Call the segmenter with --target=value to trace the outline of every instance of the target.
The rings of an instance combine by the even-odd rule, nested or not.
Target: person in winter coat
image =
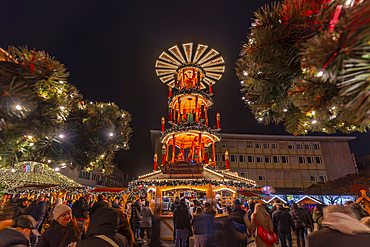
[[[284,209],[282,204],[276,204],[276,209],[272,215],[272,220],[279,237],[281,247],[287,247],[286,240],[288,240],[288,247],[292,247],[292,242],[291,229],[295,229],[294,223],[292,218],[290,214],[286,211]]]
[[[88,205],[88,201],[90,200],[91,196],[90,194],[85,194],[85,196],[79,198],[79,200],[75,202],[71,208],[72,210],[73,215],[76,219],[78,221],[82,222],[87,218],[89,206]]]
[[[108,202],[104,199],[104,195],[100,194],[98,196],[98,201],[94,203],[89,213],[90,217],[92,217],[92,216],[96,210],[103,207],[107,207],[109,206]]]
[[[82,223],[77,221],[73,217],[71,208],[64,204],[58,204],[54,209],[53,213],[54,215],[54,220],[50,224],[49,228],[42,234],[36,246],[37,247],[53,247],[57,246],[66,247],[75,247],[79,241],[85,237],[85,229]]]
[[[271,247],[274,245],[268,245],[260,238],[259,237],[257,233],[257,223],[263,228],[268,231],[273,231],[273,223],[270,214],[266,212],[265,207],[260,203],[256,203],[255,206],[253,214],[251,216],[251,222],[250,233],[256,232],[255,233],[256,243],[256,247]]]
[[[42,195],[40,195],[37,200],[35,205],[30,213],[30,215],[36,220],[37,226],[36,224],[37,229],[39,229],[43,221],[45,212],[46,210],[46,203],[44,200],[44,196]],[[38,236],[34,235],[32,236],[31,237],[31,247],[37,246],[36,245],[38,239]]]
[[[323,228],[320,230],[312,233],[307,236],[307,247],[321,247],[356,246],[369,246],[370,240],[370,229],[359,221],[356,217],[354,213],[348,208],[340,206],[331,205],[324,209],[324,213]]]
[[[198,247],[200,244],[200,247],[205,247],[206,245],[206,237],[208,225],[208,221],[206,219],[207,215],[203,214],[203,210],[200,206],[196,208],[195,214],[193,217],[192,221],[194,236],[194,246]]]
[[[247,215],[250,222],[251,220],[251,216],[253,213],[255,208],[255,204],[252,200],[252,203],[251,201],[249,205],[249,209],[247,213]]]
[[[314,231],[320,230],[322,229],[323,213],[323,208],[326,206],[319,204],[314,208],[313,213],[313,219]]]
[[[141,199],[137,199],[133,206],[132,207],[132,226],[134,234],[135,239],[140,239],[140,233],[141,217],[140,219],[141,213]]]
[[[181,246],[184,247],[186,246],[186,241],[188,237],[188,233],[191,226],[190,224],[191,218],[191,216],[185,203],[185,199],[183,197],[180,201],[180,205],[175,209],[173,216],[175,220],[176,230],[176,234],[175,247],[179,247],[180,242],[180,238],[182,242]]]
[[[142,217],[142,220],[140,228],[140,233],[141,239],[144,239],[144,234],[146,230],[147,233],[147,238],[149,242],[151,238],[152,221],[153,213],[150,207],[149,206],[149,201],[145,201],[145,205],[146,206],[142,207],[141,213]]]
[[[15,218],[22,215],[27,215],[27,211],[28,199],[25,197],[22,198],[18,200],[19,203],[16,209],[15,210],[12,218],[14,219]]]
[[[204,213],[212,216],[213,218],[216,214],[216,212],[209,202],[206,202],[205,205],[204,209]]]
[[[31,234],[40,235],[36,228],[36,222],[31,216],[27,215],[21,215],[11,221],[10,226],[0,230],[0,247],[29,247],[29,241]]]
[[[118,209],[122,209],[122,208],[119,204],[119,199],[116,198],[112,204],[112,207]]]
[[[244,225],[243,229],[250,229],[250,222],[247,216],[247,213],[241,207],[241,203],[238,199],[234,201],[234,203],[233,207],[231,210],[229,215],[230,225],[232,221],[234,221],[239,224]],[[229,240],[232,241],[232,245],[235,246],[241,246],[243,247],[247,245],[247,239],[240,239],[236,236]],[[237,234],[233,229],[230,229],[234,235]]]
[[[130,247],[126,237],[116,232],[119,226],[119,222],[118,213],[116,209],[109,207],[103,207],[98,209],[97,209],[91,219],[87,232],[87,238],[78,243],[77,247],[112,247],[111,242],[121,247]]]
[[[180,203],[180,199],[177,195],[175,199],[175,200],[171,206],[171,212],[174,213],[174,212],[178,205],[179,207]],[[176,230],[174,230],[173,233],[173,241],[175,241],[176,237]],[[176,229],[174,216],[173,218],[173,223],[174,229]]]
[[[118,214],[119,222],[118,233],[124,236],[128,241],[129,247],[133,247],[135,243],[134,238],[133,232],[130,226],[129,221],[128,215],[124,213],[123,210],[117,209],[116,209]]]
[[[290,214],[294,222],[296,232],[295,233],[296,237],[297,235],[297,247],[300,247],[302,244],[302,247],[305,247],[305,234],[304,236],[305,230],[305,226],[307,221],[306,218],[304,211],[299,209],[297,204],[295,203],[294,202],[291,206],[291,209]]]

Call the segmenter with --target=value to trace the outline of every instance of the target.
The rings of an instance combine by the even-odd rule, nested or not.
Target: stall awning
[[[118,193],[123,191],[127,189],[127,187],[97,187],[89,191],[92,192],[103,192]]]
[[[324,204],[324,203],[315,198],[308,196],[306,196],[302,198],[297,201],[296,202],[296,203],[309,204]]]

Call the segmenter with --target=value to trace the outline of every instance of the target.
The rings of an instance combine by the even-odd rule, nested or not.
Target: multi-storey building
[[[229,153],[230,170],[238,173],[240,176],[254,180],[262,186],[269,185],[275,187],[278,193],[296,193],[304,190],[312,184],[319,181],[325,181],[335,179],[356,172],[348,142],[356,138],[355,137],[345,136],[300,136],[276,135],[225,134],[221,133],[222,140],[215,145],[216,159],[216,165],[220,168],[225,168],[225,151]],[[160,152],[160,143],[158,139],[160,131],[151,130],[155,152]]]
[[[121,170],[114,166],[114,170],[111,174],[107,175],[102,174],[99,170],[95,169],[88,171],[81,171],[65,169],[61,169],[60,172],[62,174],[85,186],[89,186],[93,187],[97,186],[120,187],[127,187],[128,183],[128,174],[123,173]]]

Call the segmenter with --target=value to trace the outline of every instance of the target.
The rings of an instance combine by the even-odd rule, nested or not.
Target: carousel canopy
[[[14,168],[0,168],[0,181],[1,185],[10,188],[18,187],[26,185],[55,185],[53,186],[61,185],[65,185],[71,187],[82,187],[82,185],[67,177],[55,171],[47,165],[37,162],[32,161],[28,162],[21,162],[15,165]]]

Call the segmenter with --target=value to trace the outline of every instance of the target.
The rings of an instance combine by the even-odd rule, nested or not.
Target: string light
[[[108,135],[112,137],[113,135],[113,133],[111,133]]]
[[[18,110],[22,110],[22,107],[20,105],[16,105],[15,109],[16,108]]]
[[[12,174],[13,173],[16,171],[13,167],[11,170]]]
[[[316,124],[317,122],[318,121],[314,120],[313,119],[312,124]]]
[[[63,110],[66,108],[64,106],[60,106],[60,109]]]
[[[323,75],[323,71],[319,71],[317,74],[318,77],[321,77]]]
[[[287,109],[283,109],[283,112],[287,112],[288,110]]]
[[[59,168],[58,167],[53,170],[58,171],[61,169]]]
[[[65,135],[61,134],[60,133],[59,138],[64,138],[64,136]]]
[[[245,71],[244,74],[244,76],[248,76],[248,72]]]

